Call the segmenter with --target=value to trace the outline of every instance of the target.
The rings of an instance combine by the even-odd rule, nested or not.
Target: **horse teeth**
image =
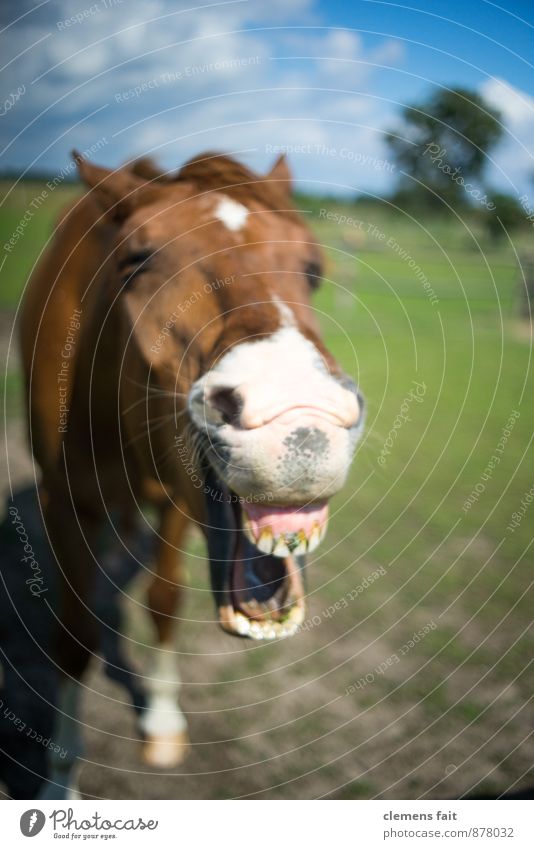
[[[273,621],[274,620],[263,621],[253,620],[244,615],[239,611],[234,611],[231,617],[231,622],[227,622],[226,629],[243,636],[256,640],[270,640],[286,638],[295,634],[298,630],[304,619],[304,608],[299,605],[293,605],[288,612],[286,617],[283,622]]]
[[[271,554],[273,549],[273,535],[271,529],[267,528],[262,531],[259,538],[255,543],[257,548],[263,553],[267,554]]]
[[[284,636],[284,626],[280,623],[276,622],[274,623],[270,623],[270,626],[268,630],[269,638],[272,639],[279,638]]]
[[[282,534],[276,541],[273,549],[272,550],[273,555],[280,557],[285,557],[289,556],[290,552],[289,548],[285,542],[285,538]]]
[[[248,634],[251,638],[258,640],[262,640],[264,637],[264,630],[259,623],[255,622],[250,622],[250,628]]]
[[[281,638],[289,637],[293,635],[297,632],[299,626],[294,622],[287,619],[284,623],[280,625],[278,632],[278,637]]]
[[[308,549],[308,541],[306,536],[303,530],[300,530],[297,536],[298,541],[296,547],[292,550],[293,555],[302,555],[306,553]]]
[[[305,612],[303,606],[299,605],[293,605],[289,611],[288,616],[286,623],[289,622],[295,625],[295,629],[303,623],[304,619]]]
[[[246,537],[264,554],[272,554],[278,557],[286,557],[291,554],[300,556],[312,551],[320,544],[326,533],[326,523],[320,527],[316,521],[308,538],[302,528],[296,535],[292,533],[288,535],[281,534],[275,539],[271,527],[264,528],[256,540],[249,523],[245,520],[243,524],[243,531]]]
[[[245,616],[239,612],[235,612],[234,615],[234,621],[233,623],[238,634],[242,636],[245,636],[249,634],[251,629],[251,621]]]
[[[321,539],[320,530],[318,524],[315,522],[312,531],[308,539],[308,551],[310,552],[314,550],[320,543]]]
[[[248,519],[245,514],[243,522],[243,532],[245,536],[252,544],[256,545],[256,538],[253,532],[251,523]]]

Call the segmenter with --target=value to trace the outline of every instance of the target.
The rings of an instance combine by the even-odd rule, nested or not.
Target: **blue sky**
[[[372,0],[229,0],[225,1],[165,0],[49,0],[33,4],[3,3],[3,60],[9,63],[2,73],[7,102],[0,106],[0,141],[2,168],[36,169],[59,173],[68,166],[71,147],[93,153],[94,160],[113,166],[136,155],[151,153],[167,168],[174,168],[190,156],[206,149],[220,149],[237,154],[257,170],[268,169],[277,148],[287,147],[299,187],[317,191],[380,193],[390,188],[396,174],[386,161],[384,133],[397,123],[400,106],[423,98],[435,85],[472,87],[503,111],[506,135],[487,167],[488,183],[519,195],[529,190],[534,172],[534,68],[530,61],[534,39],[534,6],[528,2],[510,2],[503,6],[481,0],[439,2],[412,0],[408,5]]]

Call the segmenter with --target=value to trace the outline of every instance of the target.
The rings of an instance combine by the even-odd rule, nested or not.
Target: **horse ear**
[[[288,194],[291,194],[293,181],[291,171],[288,164],[287,158],[285,154],[281,154],[277,159],[271,169],[265,177],[266,180],[270,180],[277,181],[282,189],[285,189]]]
[[[123,168],[113,170],[98,166],[84,159],[78,151],[73,150],[71,154],[77,166],[80,178],[92,191],[104,210],[117,220],[123,220],[139,205],[140,197],[140,189],[146,188],[146,181]]]

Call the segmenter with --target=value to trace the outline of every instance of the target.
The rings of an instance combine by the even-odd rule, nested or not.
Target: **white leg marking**
[[[173,648],[169,646],[164,646],[153,649],[153,664],[151,664],[151,673],[146,685],[149,695],[148,707],[141,721],[141,726],[144,732],[152,735],[161,734],[172,734],[182,732],[187,726],[186,720],[178,705],[178,697],[181,683],[176,662],[176,654]]]
[[[173,647],[168,644],[152,650],[153,661],[150,665],[150,676],[147,681],[146,686],[149,695],[147,707],[140,721],[140,726],[147,739],[144,749],[144,758],[154,766],[165,767],[175,765],[183,759],[187,742],[187,723],[178,703],[178,697],[181,684],[176,662],[176,653]]]

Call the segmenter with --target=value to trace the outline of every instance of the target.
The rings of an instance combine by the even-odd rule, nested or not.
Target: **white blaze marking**
[[[228,197],[223,197],[218,203],[215,209],[214,214],[230,231],[238,231],[244,224],[248,216],[248,209],[243,205]]]
[[[153,649],[153,663],[149,665],[151,672],[146,684],[149,693],[148,706],[142,716],[140,723],[143,731],[150,736],[162,735],[167,736],[178,734],[186,729],[187,725],[185,718],[178,705],[177,699],[181,683],[176,664],[175,650],[169,646],[158,649]]]
[[[326,379],[330,380],[326,366],[319,352],[312,342],[306,339],[295,326],[284,326],[267,338],[238,344],[222,357],[216,367],[208,372],[198,383],[207,387],[214,385],[237,386],[242,383],[250,383],[262,387],[278,386],[278,382],[281,378],[283,384],[297,374],[299,380],[304,379],[308,382],[315,377],[322,381]],[[273,382],[273,375],[277,376]]]
[[[273,302],[277,305],[278,310],[281,320],[281,327],[285,328],[296,327],[295,316],[292,309],[287,304],[282,301],[278,295],[273,295],[272,298]]]

